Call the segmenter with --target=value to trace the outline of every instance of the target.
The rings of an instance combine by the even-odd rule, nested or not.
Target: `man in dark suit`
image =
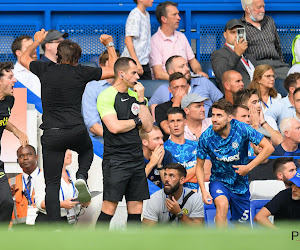
[[[229,70],[234,70],[238,72],[242,75],[245,89],[247,88],[252,79],[254,70],[257,65],[256,60],[249,54],[244,54],[247,48],[248,48],[248,44],[246,40],[242,38],[237,41],[237,28],[243,28],[243,24],[238,19],[233,19],[228,21],[225,27],[224,37],[226,41],[223,48],[217,50],[212,53],[211,58],[212,65],[218,86],[220,90],[224,93],[224,89],[222,85],[222,77],[223,73]]]

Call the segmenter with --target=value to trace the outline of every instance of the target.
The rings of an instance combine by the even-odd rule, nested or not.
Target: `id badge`
[[[75,208],[73,208],[68,210],[67,211],[67,218],[68,224],[76,224],[77,220],[77,217],[75,212]]]
[[[29,225],[35,225],[35,221],[38,214],[37,213],[38,210],[37,207],[30,205],[28,205],[27,213],[26,224]]]

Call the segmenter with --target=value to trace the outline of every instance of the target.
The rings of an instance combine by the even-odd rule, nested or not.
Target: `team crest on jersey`
[[[187,215],[189,211],[187,210],[189,209],[184,208],[182,209],[183,213]]]
[[[223,191],[219,189],[218,190],[217,188],[216,193],[221,194],[223,193]]]
[[[237,142],[233,142],[232,145],[233,148],[236,149],[238,148],[239,144]]]
[[[197,150],[195,150],[191,153],[193,154],[197,154]]]
[[[139,104],[135,103],[133,103],[131,107],[131,111],[134,115],[138,115],[140,110]]]

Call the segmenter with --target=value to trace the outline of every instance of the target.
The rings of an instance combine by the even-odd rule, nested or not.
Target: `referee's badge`
[[[133,103],[131,107],[131,111],[134,115],[138,115],[140,110],[139,104],[135,103]]]

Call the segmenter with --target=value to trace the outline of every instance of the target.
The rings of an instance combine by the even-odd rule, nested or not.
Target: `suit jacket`
[[[211,60],[212,66],[216,79],[216,81],[220,90],[224,93],[224,89],[222,83],[222,77],[223,73],[229,70],[234,70],[240,73],[242,76],[245,87],[244,88],[248,87],[250,83],[250,77],[245,66],[244,65],[241,60],[241,56],[238,56],[236,53],[226,46],[224,46],[224,47],[218,50],[213,51],[211,55]],[[253,64],[255,68],[257,66],[257,62],[256,61],[251,54],[244,53],[248,60],[250,60],[252,64]]]

